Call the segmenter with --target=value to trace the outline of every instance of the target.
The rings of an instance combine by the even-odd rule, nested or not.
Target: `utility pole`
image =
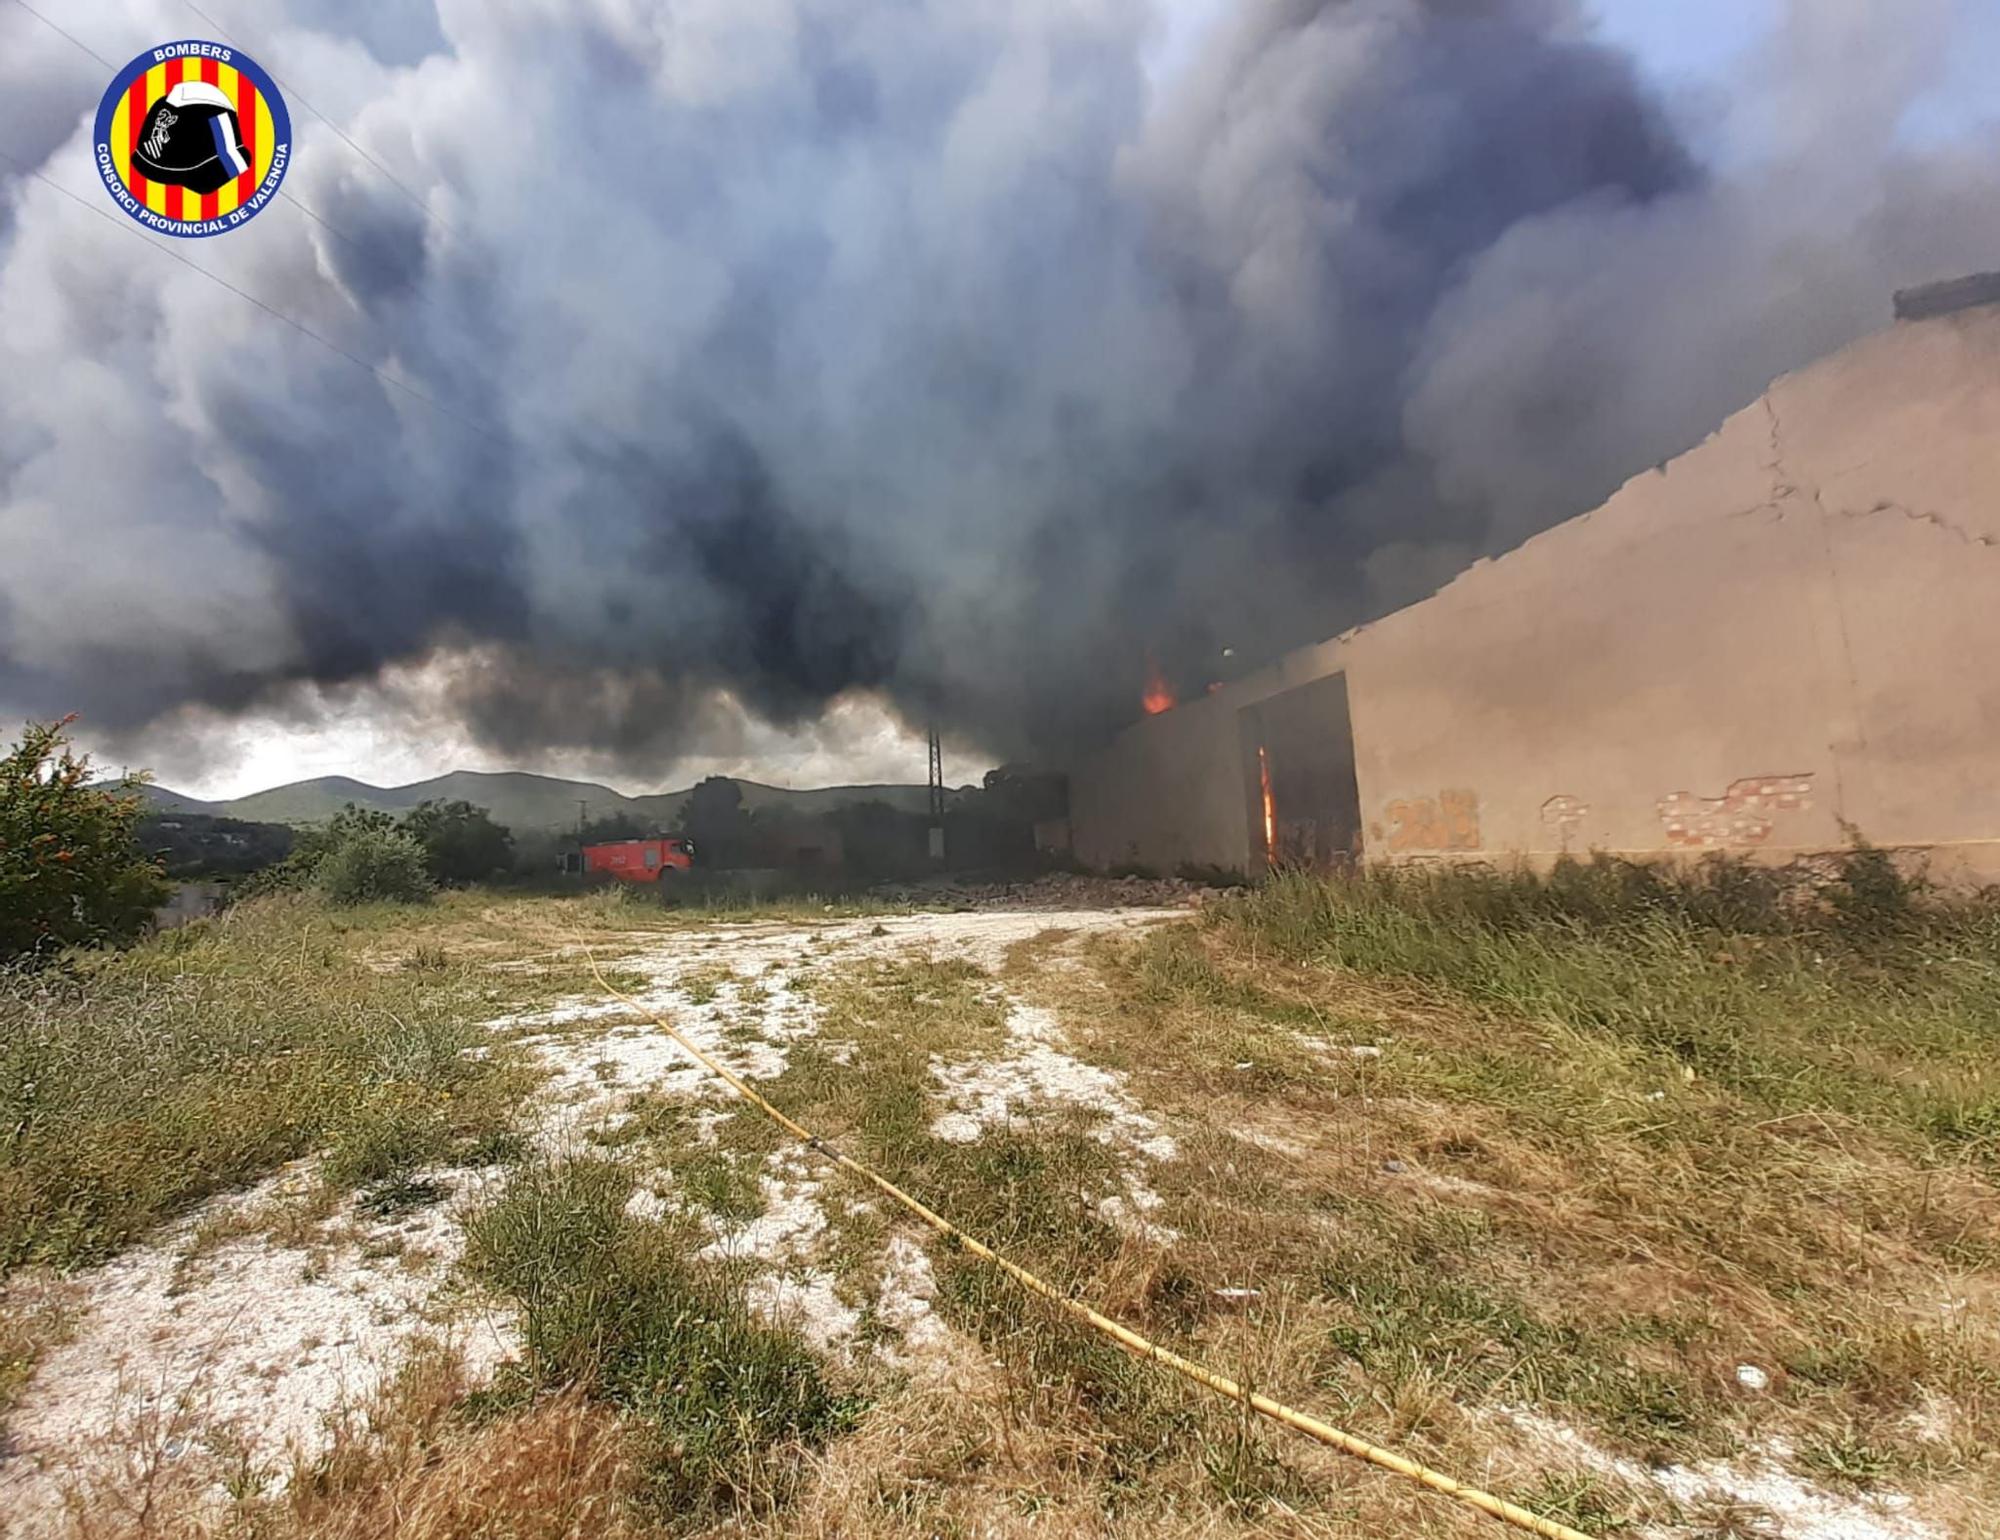
[[[945,798],[942,768],[941,742],[937,726],[933,721],[928,728],[929,828],[929,856],[933,864],[942,865],[945,858]]]

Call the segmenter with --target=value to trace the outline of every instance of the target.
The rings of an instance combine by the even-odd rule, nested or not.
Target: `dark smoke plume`
[[[1891,284],[1989,264],[2000,240],[1988,141],[1900,149],[1903,111],[1940,72],[1961,4],[1802,0],[1758,67],[1756,156],[1706,170],[1627,58],[1595,41],[1573,0],[1242,0],[1187,70],[1155,83],[1142,64],[1156,18],[1146,0],[444,0],[425,6],[213,3],[237,40],[346,125],[425,204],[421,211],[301,109],[291,201],[194,256],[411,389],[394,388],[11,171],[0,255],[0,349],[11,382],[0,429],[0,705],[135,731],[190,702],[244,711],[440,652],[459,658],[454,708],[488,745],[522,757],[580,746],[658,770],[697,741],[719,690],[775,723],[809,719],[845,690],[871,689],[998,755],[1063,750],[1133,716],[1149,653],[1197,689],[1226,647],[1252,661],[1418,596],[1464,561],[1590,506],[1622,477],[1687,445],[1776,374],[1878,322]],[[7,8],[9,142],[91,197],[87,132],[102,69]],[[69,29],[116,57],[187,30],[178,9],[96,0],[64,9]]]

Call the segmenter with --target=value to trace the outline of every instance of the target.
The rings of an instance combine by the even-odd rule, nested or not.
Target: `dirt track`
[[[316,1163],[306,1160],[243,1193],[209,1202],[151,1242],[68,1283],[76,1329],[42,1364],[9,1419],[10,1439],[0,1465],[0,1513],[22,1539],[62,1534],[65,1493],[110,1487],[136,1493],[187,1478],[280,1481],[291,1457],[319,1448],[329,1420],[364,1405],[420,1337],[446,1340],[464,1355],[475,1378],[488,1376],[519,1351],[513,1319],[455,1277],[466,1213],[498,1192],[505,1171],[439,1170],[418,1173],[440,1200],[404,1214],[370,1215],[347,1193],[308,1220]],[[817,1008],[790,980],[867,959],[934,956],[997,971],[1018,942],[1147,929],[1186,912],[1158,909],[969,911],[839,921],[726,923],[599,944],[603,964],[645,978],[637,997],[741,1072],[764,1079],[783,1070],[789,1045],[817,1030]],[[497,1037],[529,1048],[547,1076],[522,1121],[534,1142],[549,1153],[587,1147],[592,1135],[617,1124],[635,1095],[674,1096],[722,1106],[728,1097],[674,1043],[614,1000],[579,998],[491,1023]],[[1110,1075],[1066,1055],[1052,1020],[1011,1006],[1009,1051],[986,1062],[940,1067],[940,1137],[976,1138],[983,1124],[1040,1101],[1071,1099],[1103,1109],[1138,1163],[1172,1151]],[[751,1297],[827,1351],[842,1351],[858,1317],[814,1255],[827,1226],[819,1173],[788,1151],[761,1177],[765,1214],[716,1236],[716,1252],[765,1264]],[[935,1345],[943,1330],[927,1309],[929,1266],[921,1251],[898,1236],[883,1255],[873,1314],[893,1332],[890,1354]],[[1136,1216],[1152,1201],[1136,1177],[1123,1201]]]

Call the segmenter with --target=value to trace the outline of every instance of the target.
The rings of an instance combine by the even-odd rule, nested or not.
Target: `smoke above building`
[[[1687,446],[1776,375],[1884,321],[1891,287],[1995,263],[1994,131],[1913,139],[1907,111],[1944,73],[1968,0],[1796,0],[1731,101],[1666,103],[1570,0],[1238,0],[1171,77],[1146,71],[1161,17],[1145,0],[449,0],[425,6],[218,3],[212,14],[292,91],[298,138],[282,208],[189,254],[205,277],[9,164],[0,252],[0,705],[136,735],[188,708],[260,713],[442,658],[454,728],[521,760],[579,749],[657,771],[697,749],[721,699],[773,724],[813,721],[831,700],[869,691],[997,756],[1062,752],[1213,676],[1419,597],[1461,564],[1589,507],[1622,478]],[[60,185],[94,199],[87,133],[103,67],[11,7],[3,59],[10,143]],[[176,8],[95,0],[64,11],[66,29],[118,58],[187,29]],[[1723,165],[1684,126],[1721,118],[1737,129]],[[328,112],[381,164],[362,161],[302,101]]]

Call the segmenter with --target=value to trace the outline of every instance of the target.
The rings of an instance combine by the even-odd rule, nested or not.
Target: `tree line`
[[[302,829],[203,815],[149,813],[143,798],[144,775],[101,782],[71,743],[68,721],[29,725],[0,761],[0,963],[58,955],[66,948],[127,942],[143,932],[171,895],[171,877],[235,877],[234,895],[313,890],[335,904],[419,901],[440,887],[483,882],[542,862],[539,836],[517,852],[514,834],[485,809],[462,800],[423,802],[400,817],[350,803],[326,823]],[[796,864],[810,853],[865,881],[927,870],[928,816],[866,801],[811,816],[745,808],[738,783],[714,776],[692,788],[674,830],[695,840],[700,865],[718,868]],[[982,787],[955,792],[945,820],[951,866],[963,868],[1016,866],[1034,860],[1033,823],[1061,813],[1066,795],[1060,778],[1006,767],[988,774]],[[621,812],[576,831],[584,844],[658,833]]]
[[[419,901],[441,886],[459,886],[479,882],[510,871],[514,858],[514,835],[485,809],[462,800],[421,802],[400,818],[350,803],[324,824],[299,830],[289,856],[251,876],[238,891],[243,896],[279,890],[317,889],[333,904]]]

